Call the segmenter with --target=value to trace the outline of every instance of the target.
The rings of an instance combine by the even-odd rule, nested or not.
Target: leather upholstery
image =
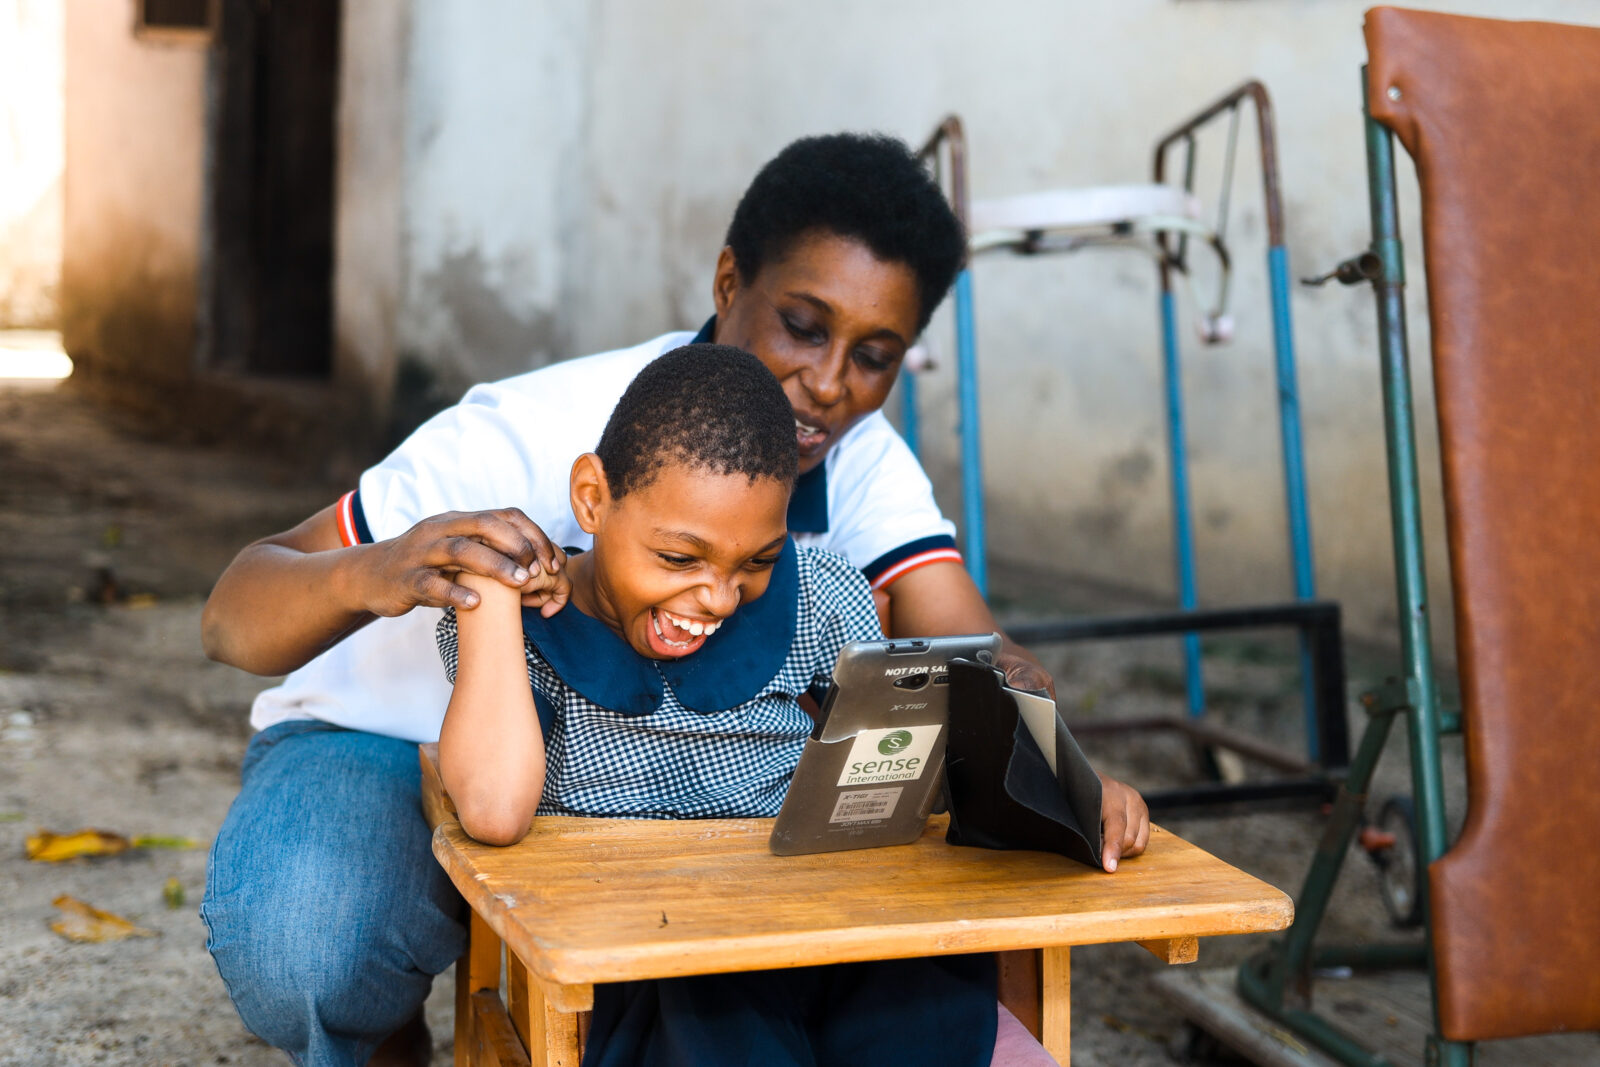
[[[1448,1039],[1471,1040],[1600,1027],[1600,779],[1600,30],[1544,23],[1510,22],[1380,8],[1367,16],[1369,108],[1415,159],[1422,192],[1423,231],[1465,723],[1469,810],[1464,833],[1429,873],[1441,1030]]]

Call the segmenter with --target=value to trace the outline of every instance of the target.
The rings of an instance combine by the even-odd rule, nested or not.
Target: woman
[[[572,460],[592,448],[616,400],[642,365],[693,339],[734,345],[752,352],[777,376],[794,410],[801,471],[787,517],[797,541],[834,550],[861,568],[886,603],[891,635],[970,633],[999,629],[955,552],[954,527],[939,513],[926,476],[880,412],[904,357],[952,282],[964,256],[964,236],[940,191],[902,143],[882,136],[832,135],[792,143],[760,171],[736,209],[711,285],[715,315],[696,336],[681,332],[475,388],[363,475],[356,489],[294,528],[247,546],[220,578],[205,608],[202,633],[208,656],[258,674],[290,676],[256,700],[240,793],[218,835],[202,912],[211,931],[209,946],[241,1015],[255,1033],[309,1063],[362,1063],[391,1032],[399,1044],[423,1034],[418,1014],[433,980],[462,949],[459,901],[434,862],[419,814],[415,742],[436,740],[449,693],[433,656],[433,629],[441,608],[471,609],[479,596],[453,578],[463,571],[520,587],[533,567],[560,569],[564,545],[588,547],[566,504]],[[1107,778],[1102,818],[1108,870],[1146,845],[1149,817],[1136,791]],[[1001,662],[1014,684],[1034,689],[1051,679],[1027,652],[1009,642]]]

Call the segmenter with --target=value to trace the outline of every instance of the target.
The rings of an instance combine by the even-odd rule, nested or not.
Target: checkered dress
[[[538,814],[656,818],[758,817],[777,814],[813,723],[797,702],[818,673],[829,672],[846,642],[883,636],[868,585],[861,572],[841,557],[819,549],[799,547],[797,560],[799,573],[795,635],[780,671],[755,693],[737,694],[727,710],[707,714],[684,706],[668,684],[661,704],[648,715],[626,715],[597,705],[564,682],[530,640],[523,642],[529,677],[537,701],[554,711],[554,728],[546,733],[546,781]],[[453,608],[438,624],[437,640],[449,679],[454,682],[457,666],[457,631]]]

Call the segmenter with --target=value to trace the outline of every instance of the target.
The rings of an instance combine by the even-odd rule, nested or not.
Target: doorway
[[[204,362],[212,369],[257,376],[328,379],[333,365],[332,338],[336,117],[342,4],[333,0],[222,0],[210,70],[210,290]]]

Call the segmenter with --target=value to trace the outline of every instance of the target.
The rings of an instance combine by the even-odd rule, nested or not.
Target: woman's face
[[[795,413],[801,474],[818,467],[829,449],[859,420],[884,405],[907,348],[914,342],[920,308],[915,274],[906,263],[881,261],[864,243],[819,229],[796,240],[782,259],[770,261],[747,283],[741,280],[730,249],[722,249],[713,286],[717,315],[716,342],[739,346],[756,355],[780,381]]]

